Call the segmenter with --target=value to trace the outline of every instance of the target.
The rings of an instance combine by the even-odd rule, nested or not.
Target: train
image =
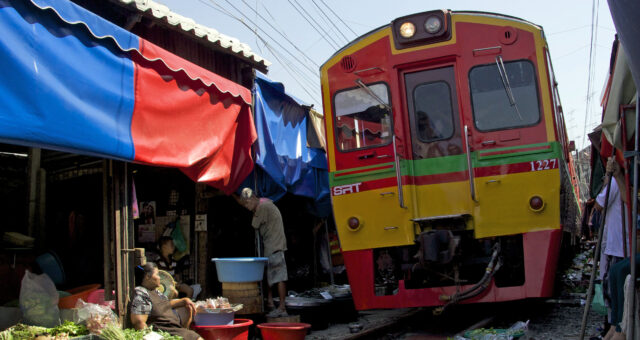
[[[542,27],[525,20],[503,14],[469,11],[434,10],[401,17],[352,41],[336,52],[320,66],[323,108],[325,116],[328,167],[333,213],[345,266],[356,309],[431,307],[442,309],[457,303],[486,303],[552,296],[562,240],[573,234],[580,212],[572,152],[575,147],[568,137],[548,46]]]

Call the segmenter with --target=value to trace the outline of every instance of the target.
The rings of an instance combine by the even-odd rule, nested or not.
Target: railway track
[[[481,328],[499,328],[506,329],[518,321],[529,322],[529,328],[519,340],[578,339],[581,319],[583,311],[582,307],[570,304],[564,304],[538,299],[492,304],[481,304],[453,306],[441,315],[433,315],[432,309],[422,309],[415,314],[388,327],[366,335],[365,339],[432,340],[440,340],[451,339],[458,335],[463,335],[466,331]],[[602,325],[603,317],[592,312],[587,330],[587,339],[598,334],[597,327]]]

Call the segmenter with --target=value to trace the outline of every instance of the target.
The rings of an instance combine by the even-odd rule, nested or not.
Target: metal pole
[[[580,340],[583,340],[585,334],[588,315],[593,297],[593,293],[594,283],[599,261],[602,237],[605,226],[605,224],[608,207],[610,190],[611,186],[611,181],[615,180],[612,173],[607,174],[608,181],[606,189],[605,203],[603,209],[600,226],[598,234],[595,252],[593,258],[593,265],[587,295],[587,300],[584,309],[580,333]],[[612,151],[612,155],[615,155],[615,146]]]
[[[634,339],[635,325],[637,318],[635,303],[635,293],[636,269],[635,257],[637,246],[637,203],[638,181],[638,163],[639,139],[638,132],[639,134],[640,121],[639,123],[640,114],[639,101],[640,97],[637,93],[636,98],[635,132],[635,143],[633,163],[633,190],[630,196],[632,201],[632,220],[629,224],[633,226],[631,231],[632,235],[630,254],[630,271],[632,287],[630,296],[631,314],[631,328],[629,332],[629,339]]]
[[[330,281],[331,285],[334,285],[334,277],[332,259],[331,248],[329,236],[328,231],[328,223],[326,219],[325,220],[324,226],[326,241],[327,239],[327,245],[329,248],[328,254],[330,267],[329,269]]]

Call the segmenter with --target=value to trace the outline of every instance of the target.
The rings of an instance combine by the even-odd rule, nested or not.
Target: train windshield
[[[488,131],[529,126],[534,125],[539,122],[540,118],[537,89],[534,68],[531,62],[527,61],[504,62],[504,68],[510,89],[517,105],[512,105],[497,65],[493,64],[474,67],[469,73],[474,119],[476,128],[481,131]]]
[[[340,151],[347,151],[361,149],[377,146],[385,145],[391,142],[392,137],[391,113],[388,109],[389,103],[388,87],[384,84],[374,84],[367,87],[377,98],[368,93],[364,88],[357,88],[344,91],[337,93],[334,100],[335,106],[337,146]],[[379,98],[385,105],[379,102]]]

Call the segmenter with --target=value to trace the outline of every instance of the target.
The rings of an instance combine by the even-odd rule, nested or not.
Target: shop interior
[[[98,285],[103,288],[116,288],[114,235],[104,228],[105,223],[113,225],[113,193],[103,181],[103,171],[112,171],[104,159],[56,151],[0,144],[0,187],[2,191],[0,209],[5,217],[5,223],[0,224],[0,232],[3,236],[0,246],[0,281],[0,306],[14,308],[18,306],[22,278],[26,270],[39,274],[48,271],[55,261],[64,273],[63,278],[54,281],[62,296],[64,291],[87,285]],[[211,258],[256,256],[255,231],[251,226],[252,215],[233,198],[214,188],[195,183],[177,169],[127,163],[129,214],[135,248],[144,248],[147,258],[159,249],[157,241],[164,235],[172,237],[177,247],[173,257],[183,264],[181,273],[182,279],[187,284],[202,283],[202,290],[197,299],[220,296],[223,292]],[[275,203],[282,214],[288,249],[286,256],[289,277],[287,289],[294,294],[331,284],[347,284],[347,279],[335,239],[335,227],[331,218],[320,218],[313,215],[308,208],[314,203],[311,199],[287,194]],[[206,215],[204,225],[195,221]],[[15,240],[16,233],[26,237]],[[330,276],[329,266],[334,272]]]

